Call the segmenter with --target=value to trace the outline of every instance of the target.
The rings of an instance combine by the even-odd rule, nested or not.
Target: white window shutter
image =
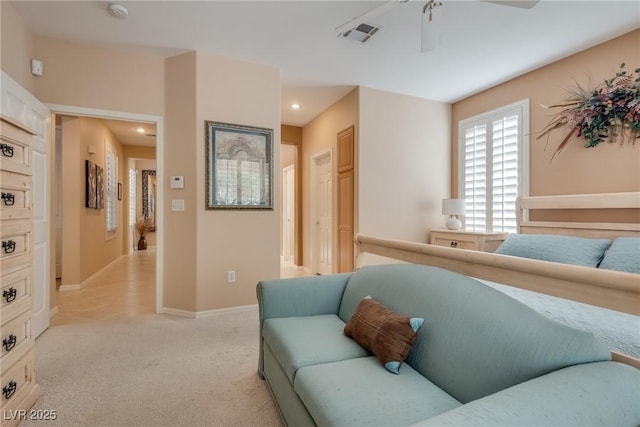
[[[459,197],[465,199],[465,230],[474,231],[517,232],[516,198],[528,194],[528,99],[460,122],[459,127]]]

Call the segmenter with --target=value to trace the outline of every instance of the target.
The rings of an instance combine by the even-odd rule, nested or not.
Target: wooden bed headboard
[[[589,238],[604,238],[613,239],[624,236],[640,236],[640,192],[625,192],[619,193],[583,194],[555,196],[534,196],[518,198],[516,206],[518,228],[518,232],[524,234],[553,234],[570,235]],[[538,221],[530,220],[530,211],[547,210],[560,210],[563,209],[593,210],[612,209],[637,209],[637,222],[590,222]]]

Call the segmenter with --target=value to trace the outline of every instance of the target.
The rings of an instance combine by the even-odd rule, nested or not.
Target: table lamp
[[[442,199],[442,215],[450,215],[450,218],[447,220],[446,225],[447,229],[452,230],[458,230],[462,228],[462,223],[457,216],[464,216],[465,212],[465,199]]]

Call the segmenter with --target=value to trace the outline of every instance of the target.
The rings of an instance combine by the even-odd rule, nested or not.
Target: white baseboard
[[[120,255],[120,256],[96,272],[79,284],[73,284],[61,285],[58,290],[62,292],[68,291],[79,290],[87,286],[90,280],[94,278],[97,275],[101,273],[105,270],[110,267],[121,259],[125,255]]]
[[[57,314],[59,313],[59,307],[57,306],[50,309],[50,313],[49,317],[51,318]]]
[[[219,315],[233,313],[238,313],[252,311],[257,308],[257,304],[253,304],[255,305],[250,305],[217,309],[196,312],[165,307],[163,309],[163,313],[182,317],[193,318],[202,318],[213,317]]]

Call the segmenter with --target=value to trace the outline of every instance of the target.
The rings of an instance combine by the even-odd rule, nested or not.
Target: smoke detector
[[[123,19],[127,17],[128,15],[128,11],[126,7],[120,4],[114,3],[110,3],[108,6],[108,10],[109,14],[116,18]]]

